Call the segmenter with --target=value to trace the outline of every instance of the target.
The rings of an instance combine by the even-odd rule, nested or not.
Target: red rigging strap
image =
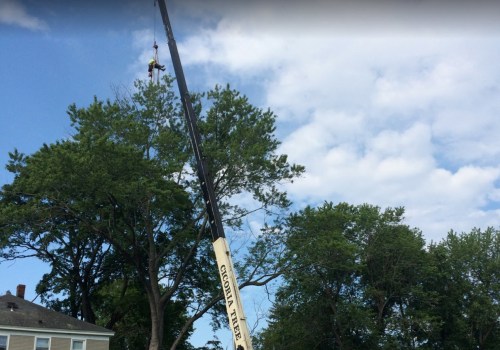
[[[155,64],[161,65],[160,64],[158,56],[158,46],[156,42],[155,40],[153,45],[154,51],[154,56]],[[157,68],[157,72],[156,74],[157,80],[157,84],[159,84],[160,74],[160,68]],[[151,81],[153,81],[153,74],[151,77]],[[153,70],[154,72],[154,69]]]
[[[154,45],[153,43],[154,53],[154,59],[155,63],[159,65],[160,64],[158,56],[158,46],[156,42],[156,16],[157,18],[156,6],[157,0],[154,0],[154,6],[155,8],[153,14],[154,28],[153,33]],[[159,84],[160,76],[160,70],[161,69],[157,68],[156,76],[157,80],[157,84]],[[154,67],[153,67],[150,78],[152,82],[154,78]]]

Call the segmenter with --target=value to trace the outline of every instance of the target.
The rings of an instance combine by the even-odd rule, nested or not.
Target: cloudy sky
[[[498,226],[500,218],[500,37],[499,6],[490,1],[426,0],[347,1],[333,0],[286,1],[172,0],[167,2],[189,88],[198,91],[228,83],[248,96],[255,105],[273,110],[278,116],[277,136],[282,140],[281,152],[288,154],[291,161],[306,165],[306,175],[287,187],[296,209],[326,201],[406,207],[407,223],[420,228],[428,242],[441,240],[450,229],[467,231],[474,227]],[[155,39],[160,45],[160,59],[172,72],[167,45],[158,10],[153,1],[124,0],[120,1],[0,0],[0,162],[3,166],[14,147],[29,155],[43,144],[67,137],[72,133],[65,110],[71,102],[85,108],[96,95],[99,99],[113,98],[116,87],[130,87],[135,78],[146,78],[146,63],[152,54],[152,44]],[[13,265],[0,265],[0,274],[10,276],[0,290],[12,289],[20,282],[36,284],[37,275],[27,282],[26,265],[17,263]],[[0,171],[0,185],[13,180],[3,167]]]

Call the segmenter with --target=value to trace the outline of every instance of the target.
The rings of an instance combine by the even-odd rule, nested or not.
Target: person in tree
[[[152,77],[153,71],[153,69],[159,69],[163,71],[165,71],[165,66],[163,65],[158,64],[154,58],[153,58],[149,61],[148,70],[148,76],[151,77]]]

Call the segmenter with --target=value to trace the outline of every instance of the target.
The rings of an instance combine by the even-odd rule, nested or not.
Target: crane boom
[[[230,250],[226,240],[219,210],[214,190],[213,181],[209,174],[206,162],[201,150],[201,138],[197,126],[196,117],[192,105],[179,55],[167,11],[165,0],[158,0],[160,12],[167,36],[169,49],[173,65],[190,137],[197,165],[197,173],[201,186],[210,224],[213,244],[226,305],[226,309],[229,320],[229,324],[237,350],[253,350],[250,336],[234,271]]]

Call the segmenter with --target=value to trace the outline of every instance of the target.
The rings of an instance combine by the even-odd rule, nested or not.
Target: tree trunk
[[[82,296],[81,307],[82,315],[85,321],[89,323],[95,324],[96,323],[96,319],[95,314],[92,308],[92,306],[89,295],[87,290],[83,290],[85,291],[82,291]]]
[[[388,301],[388,297],[387,300],[384,295],[379,295],[375,297],[376,301],[377,309],[377,327],[379,335],[384,335],[385,331],[385,327],[384,312]]]
[[[164,319],[164,308],[160,301],[159,294],[152,291],[148,292],[148,299],[150,308],[151,318],[151,337],[149,346],[149,350],[162,350],[163,348]],[[156,286],[151,286],[153,290]]]

